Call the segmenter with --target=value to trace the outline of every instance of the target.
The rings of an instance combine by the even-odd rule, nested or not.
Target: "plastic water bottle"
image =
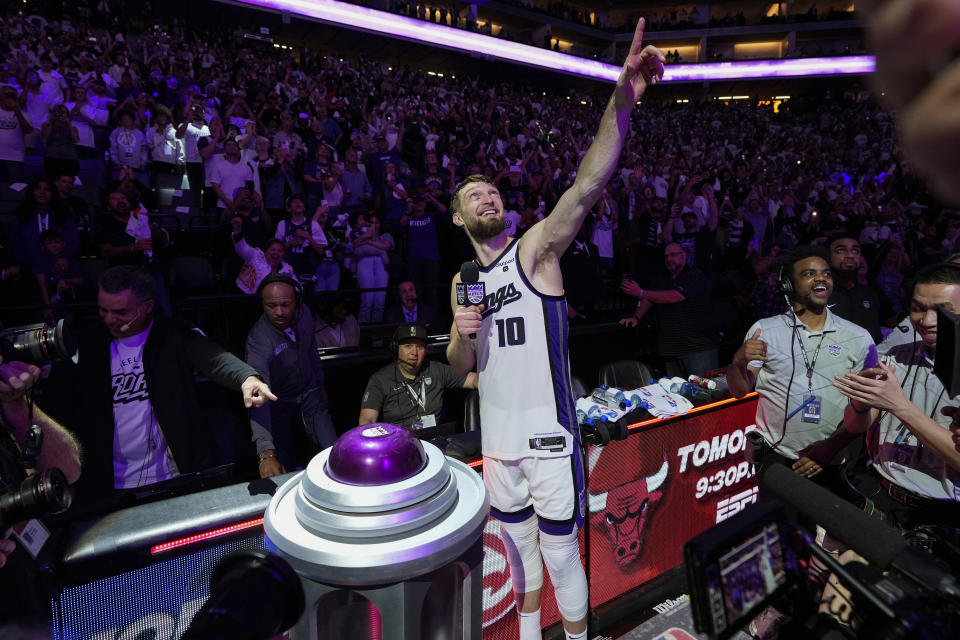
[[[594,425],[596,421],[592,418],[588,417],[588,414],[583,409],[577,408],[576,413],[577,419],[579,424],[585,424],[590,426]]]
[[[587,424],[592,425],[598,421],[603,422],[608,422],[609,420],[608,416],[604,414],[600,406],[595,404],[590,406],[585,415],[586,415]]]
[[[688,377],[688,381],[700,387],[705,389],[712,390],[716,389],[717,385],[715,381],[711,379],[707,379],[696,375],[691,375]]]
[[[619,388],[602,385],[593,390],[592,394],[592,398],[598,402],[611,408],[624,410],[631,407],[631,401],[627,399],[623,391]]]
[[[603,413],[603,411],[600,406],[593,404],[585,411],[582,409],[577,409],[577,414],[578,421],[582,424],[586,424],[592,426],[598,422],[609,422],[609,417]]]
[[[636,393],[625,392],[632,407],[639,407],[648,410],[652,409],[653,405]]]
[[[699,393],[699,389],[696,385],[681,378],[675,377],[670,380],[669,392],[678,394],[692,400]]]
[[[680,385],[679,393],[690,400],[694,400],[701,391],[699,387],[692,383],[685,381]]]

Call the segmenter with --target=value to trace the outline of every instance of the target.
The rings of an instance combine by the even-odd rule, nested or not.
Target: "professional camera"
[[[59,468],[51,467],[43,471],[26,477],[18,487],[0,495],[0,531],[20,522],[50,514],[60,513],[69,508],[72,499],[65,476]]]
[[[305,596],[298,576],[288,563],[277,555],[255,550],[242,550],[229,555],[217,564],[210,577],[210,597],[183,634],[180,640],[266,640],[291,627],[297,622],[305,607]]]
[[[771,605],[788,619],[778,632],[778,638],[960,638],[960,589],[951,569],[930,554],[908,548],[906,540],[897,531],[781,465],[773,465],[761,479],[761,487],[811,520],[819,523],[869,562],[840,564],[787,515],[787,509],[777,500],[755,505],[685,543],[684,556],[695,629],[713,639],[728,639]],[[832,574],[845,591],[833,588],[830,597],[824,597],[826,577]]]
[[[44,323],[19,326],[0,330],[0,354],[5,362],[20,361],[41,366],[57,361],[76,357],[77,345],[74,335],[61,318],[53,328]]]

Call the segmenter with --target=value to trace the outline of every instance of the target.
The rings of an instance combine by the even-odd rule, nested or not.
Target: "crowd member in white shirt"
[[[19,182],[23,180],[24,172],[25,148],[25,135],[32,132],[33,128],[24,115],[19,104],[17,92],[14,88],[8,86],[0,89],[0,181],[11,182]]]
[[[184,115],[185,121],[176,129],[176,137],[182,141],[184,149],[186,172],[191,190],[194,194],[196,203],[200,203],[204,181],[204,159],[201,155],[198,146],[198,139],[212,135],[205,121],[205,112],[202,104],[191,104],[186,107]]]
[[[67,83],[63,76],[53,68],[53,64],[52,60],[48,54],[44,54],[40,60],[40,68],[37,72],[41,82],[41,91],[49,96],[51,103],[62,102],[70,98]]]
[[[76,143],[81,156],[91,158],[98,154],[95,143],[94,128],[100,126],[106,126],[109,115],[107,110],[98,107],[88,100],[87,89],[81,86],[73,87],[73,95],[74,101],[66,103],[70,116],[72,124],[76,127],[79,134],[79,139]]]
[[[614,266],[613,232],[618,228],[618,217],[616,207],[608,187],[594,209],[593,215],[591,241],[597,248],[602,273],[610,272]]]
[[[135,171],[145,171],[147,162],[147,148],[145,134],[136,128],[134,114],[128,111],[122,111],[118,117],[118,127],[113,130],[110,135],[110,158],[117,167],[128,167]]]
[[[32,152],[39,142],[42,125],[48,120],[51,107],[55,104],[63,103],[62,97],[53,97],[42,90],[40,78],[36,71],[28,71],[24,78],[24,89],[19,98],[20,105],[34,130],[24,138],[28,151]]]
[[[146,131],[145,139],[149,152],[149,166],[151,186],[156,186],[156,175],[163,173],[173,173],[181,169],[185,164],[184,148],[181,140],[176,137],[176,130],[169,120],[169,111],[162,107],[154,107],[154,111],[149,128]]]
[[[248,184],[252,186],[254,181],[253,171],[249,163],[242,161],[240,149],[236,140],[227,139],[224,144],[224,156],[212,168],[210,179],[211,186],[218,196],[217,205],[218,209],[235,209],[233,200],[238,189]]]
[[[246,294],[255,294],[264,278],[271,274],[279,273],[295,277],[293,268],[284,261],[285,250],[283,241],[275,238],[267,242],[263,250],[250,246],[243,237],[243,222],[240,216],[235,216],[231,222],[232,228],[232,236],[235,251],[244,261],[244,265],[235,281],[238,288]]]

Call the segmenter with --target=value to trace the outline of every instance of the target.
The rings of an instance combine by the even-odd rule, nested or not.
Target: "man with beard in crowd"
[[[830,263],[834,278],[835,286],[829,301],[833,313],[867,330],[875,342],[879,343],[882,339],[880,328],[879,305],[879,295],[873,287],[859,283],[858,278],[861,256],[861,246],[854,234],[840,233],[832,237],[829,244]]]

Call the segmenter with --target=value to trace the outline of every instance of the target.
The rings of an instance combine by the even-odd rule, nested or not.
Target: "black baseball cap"
[[[416,339],[427,341],[427,330],[424,325],[417,323],[405,323],[398,326],[394,334],[394,341],[399,344]]]

